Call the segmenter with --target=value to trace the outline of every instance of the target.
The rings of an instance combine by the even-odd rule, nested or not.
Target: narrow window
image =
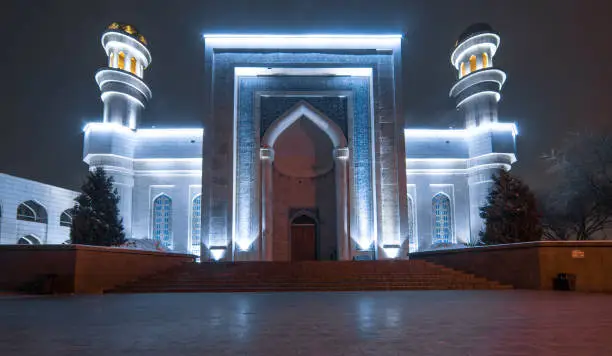
[[[466,74],[465,62],[462,62],[460,66],[460,69],[461,77],[465,76]]]
[[[172,238],[172,228],[171,224],[172,206],[172,201],[170,197],[164,194],[162,194],[153,200],[153,232],[152,236],[154,240],[160,241],[161,245],[167,248],[172,248],[173,243]]]
[[[122,70],[126,69],[125,68],[125,53],[121,51],[118,55],[118,68]]]
[[[409,194],[407,200],[408,224],[408,232],[409,248],[409,252],[416,252],[418,249],[418,240],[416,234],[416,211],[414,206],[414,202],[411,196]]]
[[[449,197],[442,193],[438,193],[433,197],[432,202],[433,228],[432,245],[449,244],[452,242],[451,236],[452,236],[451,228],[452,224],[451,213],[451,206]]]
[[[115,53],[111,52],[109,58],[109,67],[111,67],[111,69],[114,65],[113,60],[114,62],[114,54]]]
[[[470,72],[473,72],[477,70],[477,66],[476,57],[477,56],[473,55],[469,58],[470,66]]]
[[[487,53],[483,53],[482,58],[483,68],[487,68],[488,66],[488,57]]]
[[[191,234],[191,247],[190,252],[194,255],[200,256],[201,232],[201,195],[198,195],[193,199],[192,204]]]

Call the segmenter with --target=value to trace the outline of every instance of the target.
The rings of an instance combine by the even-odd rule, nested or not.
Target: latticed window
[[[433,228],[432,245],[443,244],[448,244],[452,242],[452,233],[451,206],[449,196],[439,193],[432,198],[432,214],[434,218]]]
[[[60,226],[69,227],[71,227],[72,223],[72,213],[70,209],[63,212],[62,213],[60,217]]]
[[[172,218],[172,201],[170,197],[164,194],[156,197],[153,203],[153,239],[159,241],[165,247],[172,248],[172,226],[171,222]]]
[[[19,239],[17,242],[17,244],[22,245],[39,245],[41,244],[40,240],[36,237],[32,235],[28,235],[20,238]]]
[[[191,254],[195,255],[200,256],[201,230],[201,195],[199,195],[193,199],[192,204],[191,230]]]
[[[47,213],[45,208],[35,201],[30,200],[20,204],[17,208],[17,212],[16,217],[19,220],[36,222],[41,223],[47,223]]]
[[[27,205],[22,203],[18,206],[17,213],[17,218],[18,220],[31,221],[36,221],[36,215],[33,209],[31,208]]]
[[[408,194],[407,201],[408,223],[408,229],[409,251],[413,252],[418,250],[418,240],[416,234],[416,212],[413,201],[412,197]]]

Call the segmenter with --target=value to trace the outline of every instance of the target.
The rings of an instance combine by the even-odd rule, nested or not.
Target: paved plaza
[[[404,292],[177,294],[146,294],[36,297],[0,296],[0,355],[326,355],[612,355],[612,295],[562,292],[508,291],[408,291]]]

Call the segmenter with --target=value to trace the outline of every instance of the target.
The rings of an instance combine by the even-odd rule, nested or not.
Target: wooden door
[[[316,260],[316,239],[315,235],[316,231],[314,224],[301,224],[297,225],[295,224],[291,226],[291,261],[301,261]]]

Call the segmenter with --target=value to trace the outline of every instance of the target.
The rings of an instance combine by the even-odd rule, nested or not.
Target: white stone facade
[[[37,182],[0,173],[0,244],[30,243],[35,244],[61,244],[69,240],[70,228],[61,224],[62,213],[66,212],[73,208],[77,192]],[[18,216],[18,209],[20,205],[25,213]]]
[[[249,36],[231,35],[205,36],[206,87],[204,129],[139,129],[140,113],[152,95],[142,73],[151,60],[146,43],[116,27],[104,33],[103,40],[110,64],[96,75],[104,104],[104,122],[88,124],[84,130],[84,160],[91,168],[102,167],[114,178],[121,198],[120,209],[128,238],[154,238],[176,251],[201,254],[203,259],[226,260],[291,260],[297,257],[295,248],[307,232],[312,235],[312,255],[308,259],[366,259],[407,258],[408,252],[474,243],[483,227],[478,212],[490,187],[491,175],[514,164],[516,126],[497,121],[497,103],[506,74],[491,66],[500,37],[487,27],[470,28],[460,39],[450,61],[459,72],[458,83],[450,90],[466,120],[465,130],[404,129],[401,102],[401,36]],[[131,72],[118,66],[116,51],[139,54],[145,59]],[[2,224],[2,243],[14,243],[21,232],[6,229]],[[45,237],[41,243],[63,242],[49,231],[31,231]],[[14,211],[21,196],[11,199],[8,208]],[[58,188],[47,194],[70,195]],[[56,220],[59,208],[50,210]],[[106,49],[110,38],[113,50]]]
[[[154,234],[154,218],[153,203],[158,196],[165,195],[171,199],[170,234],[171,248],[178,251],[193,251],[191,247],[192,236],[191,221],[194,198],[201,194],[202,158],[202,142],[204,133],[202,129],[148,129],[132,130],[126,127],[110,123],[91,123],[85,128],[84,151],[84,161],[93,169],[100,167],[106,170],[109,175],[113,176],[121,198],[120,209],[127,238],[152,238]]]

